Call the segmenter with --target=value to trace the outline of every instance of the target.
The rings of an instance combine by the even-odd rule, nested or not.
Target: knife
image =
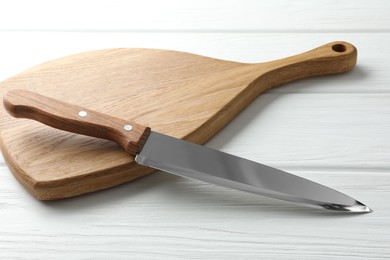
[[[337,212],[365,213],[372,212],[370,208],[358,201],[342,193],[328,187],[272,167],[189,142],[152,131],[147,127],[128,121],[57,100],[29,91],[16,89],[7,92],[3,99],[6,110],[14,117],[33,119],[52,127],[70,132],[109,140],[117,143],[131,155],[135,157],[135,161],[139,164],[181,176],[199,180],[218,185],[304,205],[311,207]]]

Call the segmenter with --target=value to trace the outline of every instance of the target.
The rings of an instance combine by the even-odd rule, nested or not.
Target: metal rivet
[[[125,131],[132,131],[133,127],[130,125],[126,125],[123,127]]]
[[[81,111],[77,114],[81,117],[83,117],[87,116],[87,112],[85,111]]]

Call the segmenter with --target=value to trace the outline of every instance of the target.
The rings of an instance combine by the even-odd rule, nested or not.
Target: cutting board
[[[107,49],[77,54],[47,62],[32,68],[0,83],[0,92],[2,96],[10,89],[25,89],[127,120],[150,127],[155,131],[201,144],[205,142],[214,135],[261,93],[270,88],[298,79],[311,76],[339,73],[350,70],[356,63],[357,52],[354,46],[345,42],[333,42],[307,52],[283,59],[264,63],[248,64],[215,59],[192,54],[174,51],[153,49]],[[39,200],[51,200],[69,197],[104,189],[139,178],[155,171],[136,164],[133,157],[126,153],[117,145],[111,142],[94,138],[72,134],[51,128],[31,120],[11,118],[2,107],[0,125],[1,149],[5,159],[15,177]]]

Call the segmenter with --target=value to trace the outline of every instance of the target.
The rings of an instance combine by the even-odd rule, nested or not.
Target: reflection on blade
[[[372,212],[367,206],[342,193],[311,181],[277,169],[248,160],[202,146],[194,144],[158,133],[152,132],[149,137],[141,152],[136,158],[137,163],[165,171],[174,174],[199,180],[223,186],[258,194],[278,199],[304,204],[310,206],[333,211],[352,212]]]

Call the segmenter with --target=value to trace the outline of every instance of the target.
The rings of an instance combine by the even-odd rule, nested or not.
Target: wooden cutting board
[[[51,97],[151,127],[155,131],[201,144],[213,136],[263,91],[290,81],[310,76],[339,73],[350,70],[356,63],[357,52],[354,46],[345,42],[333,42],[305,53],[279,60],[263,63],[249,64],[220,60],[181,52],[153,49],[107,49],[78,54],[51,61],[32,68],[0,83],[0,92],[3,96],[8,89],[27,89]],[[1,148],[6,161],[15,177],[39,200],[51,200],[74,196],[107,188],[145,176],[155,170],[135,164],[134,159],[114,143],[94,138],[72,134],[51,128],[31,120],[11,118],[2,107],[0,124]]]

